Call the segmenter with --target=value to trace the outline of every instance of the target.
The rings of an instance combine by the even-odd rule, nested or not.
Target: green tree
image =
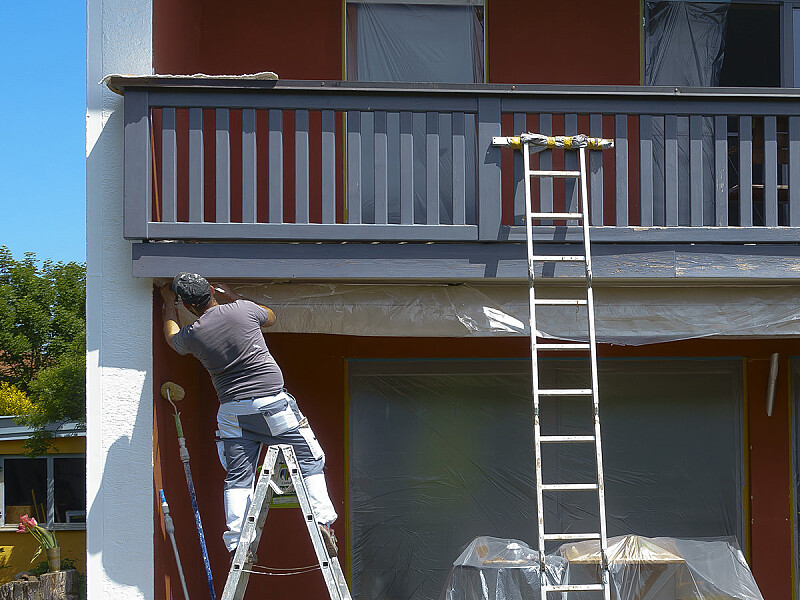
[[[85,422],[85,266],[74,262],[64,263],[45,260],[40,264],[34,253],[25,253],[23,260],[15,260],[6,246],[0,246],[0,382],[6,382],[28,395],[35,409],[19,420],[35,429],[35,433],[27,445],[29,452],[41,453],[50,447],[52,427],[68,421]]]

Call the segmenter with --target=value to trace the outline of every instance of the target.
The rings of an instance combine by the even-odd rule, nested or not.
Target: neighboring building
[[[85,573],[86,537],[85,471],[86,467],[86,431],[76,423],[66,423],[54,432],[53,450],[44,456],[31,458],[25,454],[24,443],[30,436],[32,429],[15,423],[13,416],[0,416],[0,496],[2,500],[2,512],[0,516],[0,584],[9,581],[19,572],[28,570],[47,560],[43,553],[31,563],[38,546],[31,535],[17,533],[21,515],[28,515],[36,518],[39,523],[54,531],[62,551],[62,558],[72,559],[80,573]]]
[[[382,1],[313,1],[300,7],[259,2],[90,0],[88,4],[87,131],[88,258],[87,263],[87,563],[89,599],[181,598],[174,559],[162,528],[154,492],[164,487],[175,519],[190,595],[203,597],[205,584],[169,407],[157,392],[166,379],[182,385],[188,394],[180,406],[214,573],[220,591],[229,561],[222,544],[222,475],[214,444],[216,398],[200,363],[171,353],[161,337],[160,298],[152,286],[183,270],[198,271],[275,307],[279,323],[266,340],[327,452],[328,481],[341,518],[336,526],[354,598],[437,598],[453,559],[477,534],[522,539],[534,546],[535,516],[530,418],[525,258],[519,157],[490,145],[494,134],[587,132],[616,139],[615,150],[591,155],[590,178],[609,533],[737,538],[766,600],[796,599],[800,369],[796,342],[800,333],[800,93],[800,16],[793,2],[707,3],[628,0],[613,3],[428,0],[401,6]],[[269,519],[258,562],[274,567],[296,567],[314,562],[299,515],[286,508]],[[252,592],[324,598],[321,576],[251,578]],[[558,223],[538,235],[548,254],[564,253],[577,238],[574,229]],[[535,186],[536,202],[557,207],[569,205],[574,188],[558,182]],[[575,497],[545,509],[578,529],[591,510]],[[570,339],[574,316],[539,315],[542,334]],[[566,384],[580,379],[574,360],[552,357],[549,377]],[[555,476],[587,474],[581,455],[559,454]],[[190,73],[239,74],[275,71],[280,80],[191,78]],[[766,414],[769,358],[781,354],[772,415]],[[560,266],[551,271],[553,294],[578,281],[577,272]],[[569,432],[576,413],[566,409],[550,418]],[[544,153],[539,166],[560,166],[564,159]],[[110,83],[123,97],[97,82],[114,72]]]

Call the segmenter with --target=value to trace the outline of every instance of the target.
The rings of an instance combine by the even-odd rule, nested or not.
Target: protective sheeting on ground
[[[528,336],[528,290],[526,285],[393,285],[277,283],[231,287],[243,296],[272,307],[279,317],[272,331],[374,336],[428,337],[457,337]],[[783,336],[800,336],[800,305],[797,301],[797,287],[788,285],[740,287],[695,285],[680,287],[594,287],[598,342],[624,345],[637,345],[704,337]],[[569,308],[544,305],[537,310],[537,327],[541,337],[578,340],[586,335],[585,307]],[[575,297],[576,290],[553,286],[537,290],[540,297]]]
[[[734,539],[698,540],[663,537],[655,538],[628,535],[609,539],[607,556],[613,589],[611,597],[622,600],[762,600],[761,594],[742,553]],[[455,562],[442,595],[442,600],[536,600],[540,599],[539,553],[518,540],[482,536],[473,540]],[[599,583],[601,559],[598,540],[563,544],[555,554],[546,557],[546,578],[549,585]],[[597,598],[597,592],[573,593],[569,597]]]

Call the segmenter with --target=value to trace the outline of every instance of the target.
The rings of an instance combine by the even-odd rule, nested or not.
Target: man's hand
[[[160,291],[164,304],[162,314],[164,336],[166,341],[171,348],[172,346],[172,338],[180,329],[178,322],[177,313],[175,305],[176,299],[176,295],[172,289],[170,283],[160,286]]]
[[[165,305],[174,304],[176,298],[176,293],[172,290],[171,283],[166,283],[160,287],[160,292]]]

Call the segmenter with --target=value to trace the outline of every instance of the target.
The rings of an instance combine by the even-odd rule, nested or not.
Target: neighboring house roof
[[[16,416],[0,416],[0,441],[13,440],[23,440],[28,439],[33,432],[33,429],[27,426],[16,423]],[[85,425],[81,425],[76,422],[66,422],[53,430],[54,437],[58,438],[67,437],[84,437],[86,433]]]

